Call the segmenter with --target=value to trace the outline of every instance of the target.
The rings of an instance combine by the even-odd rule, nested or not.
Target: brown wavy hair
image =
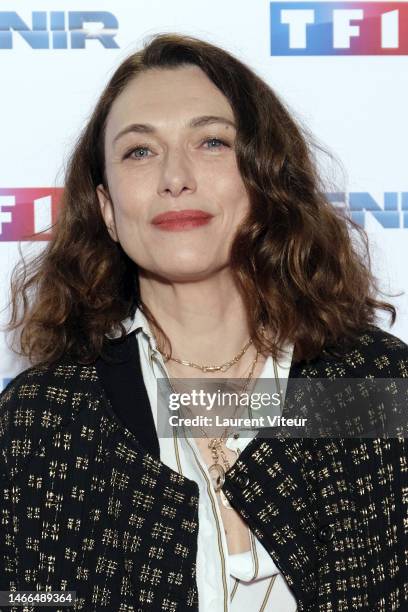
[[[279,358],[281,346],[287,341],[294,342],[294,360],[309,360],[340,341],[354,338],[362,330],[375,324],[376,309],[387,310],[394,324],[397,312],[391,304],[375,299],[379,291],[371,271],[367,237],[364,230],[331,204],[324,193],[306,131],[269,86],[246,65],[221,48],[195,38],[174,34],[155,35],[142,49],[123,60],[110,79],[78,139],[68,162],[60,210],[47,247],[27,264],[22,257],[14,269],[11,280],[11,315],[6,329],[13,330],[22,325],[20,340],[21,351],[32,362],[50,364],[66,354],[81,363],[92,363],[103,351],[106,334],[120,332],[122,338],[126,332],[122,321],[140,307],[158,335],[159,343],[171,354],[171,342],[140,297],[137,266],[109,235],[102,217],[95,190],[100,183],[107,187],[104,157],[104,137],[106,122],[112,103],[132,79],[142,72],[155,68],[171,69],[188,65],[198,66],[227,98],[232,107],[237,125],[236,149],[237,163],[251,202],[249,215],[238,231],[231,248],[231,269],[245,303],[250,331],[257,348]],[[259,332],[261,322],[270,330],[272,339],[268,340]]]

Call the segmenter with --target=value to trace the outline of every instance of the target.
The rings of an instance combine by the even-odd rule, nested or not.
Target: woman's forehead
[[[227,98],[197,66],[172,69],[150,70],[132,79],[113,103],[108,118],[106,136],[111,143],[118,132],[131,123],[144,124],[149,124],[159,129],[170,124],[174,126],[187,127],[193,118],[202,115],[224,116],[229,121],[234,121],[233,111]]]

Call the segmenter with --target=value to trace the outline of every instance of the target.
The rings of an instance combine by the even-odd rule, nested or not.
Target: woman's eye
[[[224,141],[215,137],[211,137],[204,140],[202,144],[206,144],[209,143],[217,145],[222,145],[227,146],[227,143]],[[217,148],[215,149],[221,148],[220,146],[216,146],[214,147],[209,147],[210,149]]]
[[[138,146],[129,151],[126,155],[125,158],[131,157],[134,159],[143,159],[147,157],[146,151],[151,150],[146,146]],[[136,152],[142,152],[143,154],[139,156],[140,155],[133,156],[133,152],[134,154]]]

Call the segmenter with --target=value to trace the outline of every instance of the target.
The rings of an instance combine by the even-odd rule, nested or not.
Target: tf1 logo
[[[12,32],[18,32],[32,49],[84,49],[86,41],[90,39],[97,39],[104,48],[115,49],[120,47],[113,39],[116,35],[118,27],[118,21],[112,13],[105,11],[90,11],[86,12],[70,11],[66,13],[62,11],[33,11],[31,27],[14,11],[0,11],[0,49],[13,49],[13,39]]]
[[[272,2],[270,6],[271,34],[271,55],[408,55],[408,2]]]
[[[63,189],[59,188],[0,188],[0,241],[48,241],[52,236],[52,228],[56,221]]]

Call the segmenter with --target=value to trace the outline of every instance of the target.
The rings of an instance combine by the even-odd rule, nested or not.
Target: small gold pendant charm
[[[225,471],[223,467],[219,464],[212,464],[209,468],[209,472],[215,491],[218,492],[224,484],[225,478]]]

